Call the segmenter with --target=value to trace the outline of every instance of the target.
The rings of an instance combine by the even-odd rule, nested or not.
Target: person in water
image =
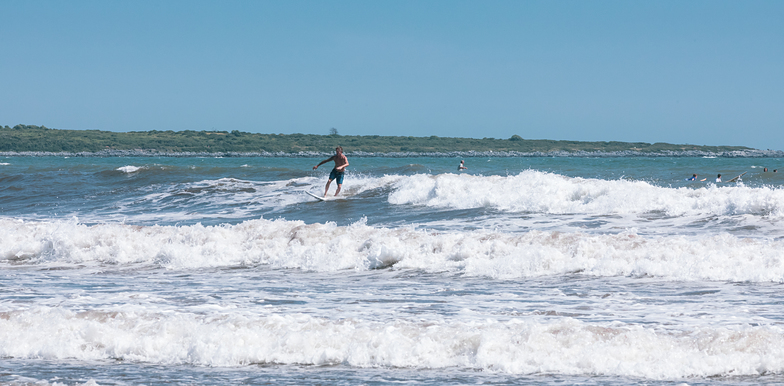
[[[718,175],[715,182],[722,182],[721,175],[722,174],[718,174]]]
[[[458,167],[458,171],[461,171],[467,169],[466,165],[465,167],[464,164],[464,160],[461,160],[459,165]]]
[[[322,161],[312,168],[315,170],[321,165],[334,160],[335,165],[330,174],[325,189],[324,197],[326,197],[330,186],[333,180],[337,180],[337,189],[335,195],[336,196],[340,193],[344,177],[345,169],[349,164],[347,157],[343,154],[343,150],[341,146],[337,146],[335,150],[336,154],[328,159]]]
[[[696,181],[697,179],[697,174],[693,174],[693,176],[689,178],[687,178],[687,180],[692,181]]]

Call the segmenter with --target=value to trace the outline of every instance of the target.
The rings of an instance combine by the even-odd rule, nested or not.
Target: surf
[[[608,375],[661,379],[739,375],[757,375],[784,371],[784,332],[779,326],[706,326],[677,329],[620,323],[586,323],[568,317],[549,320],[539,317],[505,320],[486,319],[474,321],[428,321],[406,320],[374,321],[359,319],[335,320],[303,314],[256,314],[246,315],[213,313],[209,315],[177,312],[134,311],[120,307],[113,311],[76,311],[47,307],[0,313],[0,352],[0,356],[27,359],[137,362],[170,365],[188,365],[220,367],[285,364],[324,366],[346,365],[357,368],[380,367],[424,369],[441,368],[472,369],[491,373],[528,374]]]
[[[587,214],[598,215],[664,213],[668,216],[749,215],[764,216],[777,221],[784,221],[784,190],[780,187],[768,187],[722,186],[710,184],[698,188],[657,186],[645,181],[619,180],[607,180],[565,176],[557,174],[532,170],[527,170],[515,175],[503,176],[480,176],[451,174],[402,176],[391,185],[388,201],[393,205],[406,205],[456,209],[490,208],[504,212],[555,214]]]
[[[770,282],[784,282],[783,240],[741,238],[727,234],[699,236],[669,236],[643,237],[631,231],[600,235],[538,231],[511,233],[487,231],[442,232],[408,227],[392,228],[368,226],[364,220],[347,226],[338,226],[334,223],[316,224],[284,220],[249,220],[236,225],[140,226],[117,224],[88,225],[60,222],[42,222],[0,219],[0,262],[6,265],[79,266],[84,265],[109,269],[116,266],[143,265],[174,270],[183,270],[210,267],[247,267],[262,266],[320,272],[361,271],[390,268],[505,279],[578,274],[590,276],[646,276],[688,281],[697,280]]]

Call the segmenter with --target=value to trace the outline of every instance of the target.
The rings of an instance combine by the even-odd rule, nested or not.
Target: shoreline
[[[710,157],[733,158],[784,158],[784,151],[778,150],[753,150],[739,150],[723,152],[710,152],[693,150],[648,152],[625,150],[627,151],[595,152],[577,151],[573,152],[563,151],[538,152],[495,151],[414,152],[366,152],[360,151],[346,152],[346,156],[357,157],[406,158],[427,157],[447,158],[454,157],[543,157],[588,158],[643,157]],[[299,152],[293,153],[277,152],[164,152],[140,150],[103,150],[96,152],[50,152],[32,151],[18,152],[10,151],[0,152],[0,157],[171,157],[175,158],[202,157],[255,157],[278,158],[304,158],[328,156],[334,154],[329,152]]]

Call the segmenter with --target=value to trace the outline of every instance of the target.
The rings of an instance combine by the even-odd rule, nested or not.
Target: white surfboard
[[[734,182],[738,180],[744,175],[748,172],[745,172],[741,174],[740,175],[729,180],[726,182]]]
[[[328,198],[322,197],[308,191],[303,191],[307,194],[321,201],[325,201],[329,199]]]
[[[321,201],[344,201],[347,197],[343,195],[339,196],[329,195],[325,197],[323,196],[318,195],[309,191],[302,190],[304,192],[312,197],[317,199]]]

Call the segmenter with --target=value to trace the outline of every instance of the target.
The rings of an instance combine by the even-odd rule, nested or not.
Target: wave
[[[174,184],[145,186],[138,190],[139,194],[118,200],[113,203],[119,213],[134,213],[130,217],[135,221],[163,220],[172,222],[177,221],[204,221],[213,216],[224,218],[248,218],[256,210],[274,210],[308,201],[301,189],[313,189],[314,185],[306,182],[314,179],[310,178],[262,182],[231,178],[220,178]],[[98,216],[94,221],[101,221]]]
[[[740,185],[720,185],[712,184],[696,189],[685,187],[659,187],[644,181],[606,180],[571,177],[532,170],[526,170],[516,175],[506,176],[480,176],[451,174],[403,176],[392,186],[388,201],[394,205],[410,205],[456,209],[489,208],[506,212],[540,213],[547,214],[593,214],[597,215],[663,213],[669,216],[702,215],[737,215],[746,214],[767,216],[778,219],[784,219],[784,188],[760,187],[751,188]]]
[[[421,224],[447,221],[455,210],[471,210],[472,221],[486,213],[491,213],[503,223],[517,222],[529,215],[562,225],[547,229],[568,230],[573,222],[609,221],[603,231],[632,227],[668,230],[675,221],[681,229],[706,221],[709,228],[732,232],[736,229],[762,230],[763,234],[779,234],[780,224],[784,219],[784,187],[749,187],[737,184],[707,184],[699,188],[658,186],[648,181],[608,180],[572,177],[527,169],[515,175],[489,176],[462,174],[373,175],[351,172],[340,195],[349,200],[362,200],[362,204],[389,213],[400,208],[399,213],[409,213]],[[86,206],[81,198],[61,203],[58,214],[62,218],[77,216],[89,222],[118,221],[173,224],[179,222],[241,221],[277,213],[313,221],[327,221],[322,218],[309,218],[310,213],[302,205],[313,201],[302,191],[323,192],[326,176],[284,176],[287,172],[274,170],[274,177],[260,182],[251,178],[205,178],[197,174],[198,180],[164,183],[155,176],[161,173],[172,173],[190,176],[189,167],[169,168],[128,165],[105,171],[121,177],[110,194],[95,194],[101,201]],[[13,215],[42,221],[52,213],[30,212]],[[420,169],[421,165],[411,164],[402,169]],[[371,221],[382,222],[386,220],[377,216]],[[15,196],[7,196],[6,200],[19,201]]]
[[[358,319],[333,320],[301,314],[261,315],[161,313],[130,310],[77,312],[58,308],[39,307],[27,310],[0,312],[0,357],[93,360],[117,360],[166,364],[183,364],[209,366],[231,366],[261,364],[347,365],[357,367],[445,368],[455,367],[516,374],[553,373],[557,374],[630,376],[655,379],[779,373],[784,371],[784,331],[778,326],[703,327],[684,330],[667,330],[653,327],[618,323],[596,324],[565,318],[552,320],[526,319],[469,321],[370,321]]]
[[[408,205],[439,209],[459,210],[485,208],[503,212],[554,215],[648,215],[675,217],[694,216],[700,217],[749,215],[784,221],[784,187],[747,187],[740,184],[717,185],[712,183],[702,188],[657,186],[645,181],[607,180],[572,177],[532,170],[526,170],[516,175],[504,176],[482,176],[463,174],[427,174],[374,176],[357,173],[350,174],[341,194],[346,198],[355,198],[372,191],[387,195],[387,202],[392,205]],[[145,196],[131,199],[135,204],[174,200],[179,205],[199,207],[203,205],[233,205],[240,202],[266,208],[279,208],[311,201],[308,196],[299,193],[303,190],[322,192],[325,178],[315,177],[299,177],[290,179],[261,182],[229,178],[214,179],[165,186],[166,191],[155,191]],[[185,199],[198,192],[200,200]],[[234,193],[251,193],[245,196],[235,196]]]
[[[317,177],[299,177],[283,180],[255,181],[233,178],[208,179],[199,181],[144,187],[142,196],[128,198],[117,202],[118,207],[137,206],[141,207],[153,205],[157,208],[162,204],[170,205],[173,209],[182,208],[204,210],[208,208],[231,208],[235,211],[238,206],[243,205],[247,208],[256,208],[279,209],[284,207],[313,201],[311,197],[305,195],[303,191],[323,192],[326,179]],[[351,173],[352,185],[343,188],[341,195],[345,197],[353,197],[369,191],[386,187],[399,178],[398,176],[386,177],[368,177]]]
[[[84,265],[105,267],[138,264],[177,270],[206,267],[265,266],[327,272],[390,268],[411,269],[504,279],[559,275],[654,277],[688,281],[701,280],[767,282],[784,282],[784,240],[740,238],[732,235],[642,237],[633,232],[599,235],[537,231],[514,234],[489,231],[438,232],[406,228],[380,228],[369,226],[363,220],[347,226],[338,226],[333,223],[309,224],[299,221],[257,219],[234,225],[140,226],[118,224],[86,225],[70,222],[35,222],[0,218],[0,262],[4,264],[79,267]]]
[[[131,165],[127,165],[127,166],[120,167],[115,170],[130,174],[136,172],[140,170],[142,170],[143,167],[139,167]]]

